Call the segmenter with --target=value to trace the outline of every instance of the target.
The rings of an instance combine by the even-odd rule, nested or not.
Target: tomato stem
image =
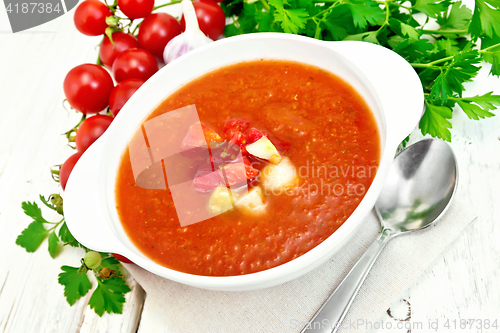
[[[153,10],[154,11],[160,8],[171,5],[180,3],[183,1],[181,0],[174,0],[170,2],[165,4],[159,5],[154,7]]]

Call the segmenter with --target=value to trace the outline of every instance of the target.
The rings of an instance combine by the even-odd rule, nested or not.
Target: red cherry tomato
[[[77,110],[85,114],[88,114],[100,112],[108,106],[108,100],[110,93],[114,86],[112,78],[106,70],[100,66],[93,64],[83,64],[74,68],[66,75],[63,86],[66,98],[70,105]]]
[[[112,72],[116,81],[119,82],[132,78],[139,79],[145,81],[155,73],[158,71],[158,64],[156,58],[150,53],[142,49],[132,48],[124,51],[117,56],[112,67]]]
[[[118,260],[123,263],[129,263],[133,264],[133,262],[127,258],[121,255],[114,253],[111,254]]]
[[[133,48],[138,48],[139,44],[136,38],[132,35],[121,32],[114,32],[112,35],[114,46],[111,42],[109,38],[105,36],[100,48],[100,58],[102,62],[106,67],[111,68],[114,61],[117,55],[122,52],[128,49]]]
[[[164,13],[156,13],[148,16],[144,19],[139,28],[138,39],[140,47],[148,51],[158,58],[162,58],[164,49],[168,42],[173,38],[181,33],[181,27],[177,20],[171,15]]]
[[[220,6],[213,1],[209,0],[202,1],[194,1],[193,4],[201,31],[206,35],[213,40],[215,40],[223,34],[225,26],[225,16],[224,12]],[[183,15],[181,21],[182,32],[185,30],[185,20]]]
[[[98,115],[87,118],[80,125],[77,131],[75,139],[76,147],[78,151],[83,152],[89,147],[104,133],[111,123],[113,119],[112,117],[104,115]]]
[[[120,9],[128,18],[133,19],[144,18],[152,12],[154,5],[154,0],[118,0],[118,5]]]
[[[83,153],[84,152],[78,152],[70,156],[62,165],[60,169],[59,176],[59,181],[61,185],[63,190],[65,189],[68,179],[75,165],[76,164]]]
[[[105,30],[108,26],[105,21],[106,17],[110,16],[112,15],[108,7],[103,3],[97,0],[85,0],[76,8],[74,16],[74,22],[77,29],[79,31],[83,34],[91,36],[96,36],[104,34]]]
[[[109,105],[111,113],[116,117],[116,116],[123,106],[138,89],[144,82],[144,81],[137,79],[129,79],[121,82],[113,89],[110,95],[109,100]]]

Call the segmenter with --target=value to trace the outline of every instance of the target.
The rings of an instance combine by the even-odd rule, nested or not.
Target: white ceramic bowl
[[[123,255],[150,272],[181,283],[207,289],[240,291],[270,287],[296,278],[319,266],[333,256],[350,238],[373,207],[383,184],[398,145],[418,123],[422,113],[424,102],[420,80],[411,66],[394,52],[376,45],[362,42],[326,42],[296,35],[272,33],[260,33],[227,38],[192,51],[164,67],[144,84],[125,105],[104,135],[85,152],[73,170],[65,191],[65,214],[68,227],[76,239],[89,248],[99,251],[117,253]],[[295,61],[314,65],[336,74],[352,85],[365,100],[373,112],[378,125],[381,142],[380,166],[372,184],[361,203],[343,225],[322,243],[302,256],[280,266],[256,273],[238,276],[220,277],[199,276],[175,271],[159,265],[142,254],[133,244],[123,230],[115,206],[115,181],[120,160],[132,135],[147,116],[159,103],[182,85],[203,74],[226,65],[257,59],[278,59]]]

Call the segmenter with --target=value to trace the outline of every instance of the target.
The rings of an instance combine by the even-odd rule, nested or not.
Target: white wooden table
[[[38,199],[39,194],[48,195],[61,190],[50,177],[49,169],[52,165],[62,163],[73,151],[66,144],[66,139],[61,134],[76,124],[81,116],[62,107],[63,94],[62,83],[67,72],[76,65],[87,62],[93,63],[97,56],[96,47],[101,39],[80,35],[73,26],[72,14],[65,15],[53,21],[23,33],[11,34],[4,6],[0,5],[0,280],[0,332],[26,333],[33,332],[135,332],[148,333],[155,330],[155,321],[143,307],[146,296],[140,287],[129,279],[133,291],[128,294],[123,315],[104,315],[101,319],[86,306],[91,293],[71,307],[67,304],[63,295],[63,287],[56,282],[62,265],[78,266],[83,250],[67,249],[53,261],[48,254],[46,241],[36,253],[30,254],[15,244],[16,237],[30,222],[21,210],[21,201]],[[417,282],[391,308],[392,319],[387,313],[380,320],[394,323],[406,319],[411,303],[411,322],[423,322],[423,329],[379,329],[372,332],[493,332],[497,330],[462,329],[448,330],[442,327],[446,320],[479,319],[500,320],[500,177],[500,116],[478,122],[469,120],[459,111],[455,111],[453,122],[453,146],[460,164],[460,179],[465,189],[458,194],[479,217],[419,278]],[[500,94],[500,79],[487,77],[488,65],[475,83],[467,86],[467,96],[494,90],[496,94]],[[432,324],[437,320],[440,328]]]

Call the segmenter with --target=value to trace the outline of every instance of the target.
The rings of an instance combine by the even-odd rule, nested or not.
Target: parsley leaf
[[[380,7],[376,1],[350,0],[348,1],[344,1],[350,8],[353,20],[354,26],[363,29],[365,29],[368,23],[372,25],[381,25],[385,17],[384,11]]]
[[[347,36],[344,40],[358,41],[363,41],[372,43],[376,44],[380,44],[380,43],[377,38],[378,31],[369,31],[371,32],[359,33],[361,34],[351,35]]]
[[[451,9],[449,14],[447,15],[447,11],[443,12],[443,15],[438,17],[437,22],[440,26],[440,30],[466,30],[469,28],[470,22],[472,18],[472,11],[464,5],[463,6],[461,1],[457,1],[452,4]]]
[[[49,253],[52,258],[55,258],[60,251],[61,249],[59,245],[59,239],[55,231],[54,231],[49,235],[48,240],[48,249]]]
[[[58,234],[60,239],[64,244],[65,245],[69,245],[73,247],[78,247],[80,246],[79,242],[75,239],[69,230],[66,224],[66,222],[64,222],[59,230]]]
[[[276,8],[276,12],[274,13],[274,17],[277,22],[280,22],[284,32],[293,34],[297,34],[300,30],[305,28],[306,23],[309,15],[305,8],[285,9],[284,5],[289,3],[285,0],[269,0],[269,4]]]
[[[481,47],[483,50],[481,52],[484,60],[492,65],[490,72],[493,75],[500,76],[500,36],[494,36],[494,38],[482,37],[481,40]]]
[[[423,58],[427,56],[430,51],[434,49],[434,46],[427,40],[423,39],[415,40],[409,39],[405,39],[399,36],[395,36],[400,38],[398,39],[394,37],[389,41],[395,44],[393,50],[404,58],[408,61],[416,61]]]
[[[124,294],[128,293],[130,289],[122,278],[116,277],[112,277],[104,281],[102,278],[97,278],[98,286],[90,298],[89,305],[99,316],[103,316],[104,312],[121,314],[123,309],[123,304],[125,300]]]
[[[445,39],[440,39],[436,41],[436,50],[439,51],[444,50],[447,56],[455,55],[455,54],[459,53],[461,49],[458,45],[458,43],[456,40],[448,38],[443,38]]]
[[[429,96],[431,100],[441,99],[444,104],[455,91],[460,97],[464,89],[463,84],[465,82],[471,81],[472,78],[476,76],[480,68],[480,67],[474,65],[480,63],[479,54],[477,50],[469,50],[458,53],[454,56],[450,64],[443,66],[440,74],[436,79],[432,88]]]
[[[440,13],[447,10],[450,3],[448,0],[441,1],[433,0],[417,0],[413,6],[412,7],[412,8],[421,12],[432,18],[437,18]]]
[[[469,31],[473,40],[475,40],[483,34],[491,38],[495,35],[500,36],[500,0],[475,0],[475,7],[473,16],[470,24]]]
[[[449,129],[452,128],[452,124],[447,120],[452,118],[452,108],[445,106],[441,106],[429,103],[426,99],[425,103],[426,105],[426,109],[420,121],[419,126],[423,134],[429,134],[434,137],[438,137],[443,139],[447,141],[451,141],[451,133]]]
[[[111,256],[108,257],[102,260],[101,263],[102,266],[111,269],[109,270],[113,270],[119,273],[120,271],[120,267],[121,267],[120,263],[115,257]]]
[[[404,23],[394,18],[390,18],[389,23],[391,30],[398,35],[402,37],[417,40],[420,38],[420,34],[415,28],[410,25]]]
[[[86,273],[80,271],[78,267],[63,266],[60,268],[64,271],[59,274],[58,283],[64,286],[64,294],[69,304],[72,305],[74,304],[76,300],[83,296],[85,296],[92,287],[92,285]]]
[[[42,223],[46,223],[47,221],[43,218],[41,210],[35,202],[31,202],[27,201],[26,202],[22,202],[22,210],[23,208],[25,214],[32,218],[36,222]]]
[[[492,113],[488,111],[492,110],[496,110],[496,105],[500,105],[500,95],[492,95],[493,91],[481,96],[467,97],[457,99],[458,104],[467,115],[471,119],[477,120],[489,117],[496,116]]]
[[[26,249],[27,252],[35,252],[40,245],[46,237],[49,231],[44,228],[43,224],[35,220],[25,229],[22,232],[16,239],[16,244]]]

